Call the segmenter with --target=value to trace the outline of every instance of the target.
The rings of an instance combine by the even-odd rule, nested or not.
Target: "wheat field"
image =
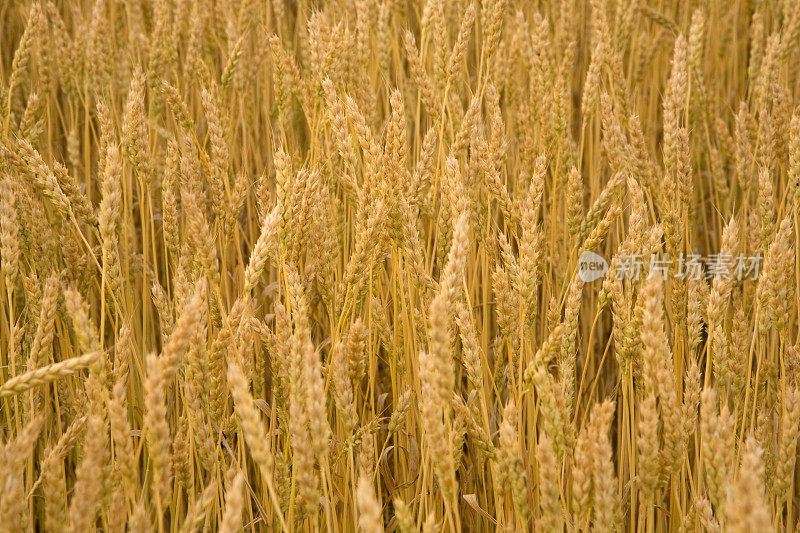
[[[794,0],[6,0],[0,3],[0,531],[136,532],[255,531],[507,531],[748,532],[800,530],[797,447],[800,430],[800,257],[800,1]]]

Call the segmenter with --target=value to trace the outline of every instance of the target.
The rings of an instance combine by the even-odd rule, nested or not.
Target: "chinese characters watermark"
[[[647,256],[642,254],[619,255],[615,259],[615,267],[612,274],[616,279],[627,280],[637,280],[652,276],[659,276],[664,280],[671,278],[687,280],[695,280],[715,278],[742,280],[757,280],[761,268],[762,256],[758,255],[749,256],[741,254],[735,256],[727,254],[711,254],[705,257],[698,254],[680,254],[676,257],[660,253]],[[578,275],[585,282],[591,282],[605,277],[609,267],[607,262],[601,255],[585,250],[579,257],[578,268]]]

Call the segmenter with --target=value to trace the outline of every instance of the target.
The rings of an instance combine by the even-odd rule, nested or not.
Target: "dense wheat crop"
[[[797,444],[800,427],[800,260],[800,0],[692,0],[8,0],[0,1],[0,531],[427,531],[797,531],[800,514]]]

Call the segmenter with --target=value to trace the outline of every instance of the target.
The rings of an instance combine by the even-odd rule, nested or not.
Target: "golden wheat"
[[[0,531],[570,531],[796,531],[800,524],[797,444],[800,437],[800,260],[800,98],[800,1],[489,0],[196,0],[19,0],[0,7]]]

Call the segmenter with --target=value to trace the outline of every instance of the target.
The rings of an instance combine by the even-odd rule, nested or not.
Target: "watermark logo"
[[[648,257],[641,254],[623,254],[614,257],[612,269],[609,274],[609,263],[599,254],[589,251],[583,251],[579,257],[578,264],[578,277],[585,282],[591,282],[605,277],[607,274],[619,280],[638,280],[657,275],[666,280],[671,277],[686,280],[696,280],[717,278],[739,280],[758,280],[762,259],[760,255],[746,256],[742,254],[735,256],[724,254],[712,254],[705,257],[698,254],[679,254],[675,259],[666,254],[652,254]]]
[[[578,264],[578,275],[581,280],[586,283],[591,282],[604,277],[608,267],[608,263],[603,257],[596,253],[587,250],[582,252],[579,257]]]

